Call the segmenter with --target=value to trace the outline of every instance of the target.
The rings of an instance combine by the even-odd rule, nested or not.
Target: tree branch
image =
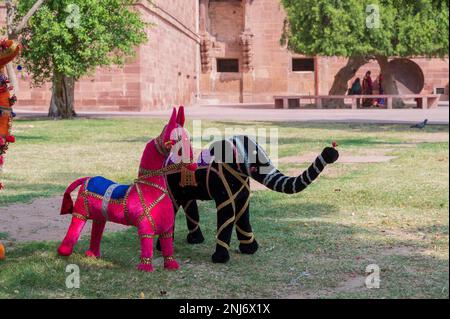
[[[28,12],[22,19],[15,28],[12,29],[10,35],[9,34],[10,39],[17,39],[18,36],[20,32],[24,29],[27,24],[29,20],[42,5],[44,1],[45,0],[38,0]],[[12,6],[11,1],[12,0],[8,0],[10,1],[7,1],[7,6],[10,5]]]
[[[44,0],[38,0],[23,18],[20,22],[17,27],[14,27],[14,21],[16,14],[16,6],[14,5],[12,0],[5,0],[5,4],[7,9],[7,28],[8,38],[12,40],[17,40],[20,33],[25,27],[30,19],[43,4]],[[12,86],[14,87],[14,93],[17,94],[19,93],[19,85],[15,69],[12,63],[8,63],[6,67],[7,73]]]

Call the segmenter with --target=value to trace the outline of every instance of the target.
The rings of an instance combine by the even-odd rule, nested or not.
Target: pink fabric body
[[[138,219],[142,214],[144,209],[142,205],[135,185],[131,186],[128,199],[126,203],[128,211],[128,222],[124,213],[124,205],[109,201],[107,212],[108,220],[105,220],[102,211],[102,199],[92,196],[87,195],[88,207],[88,211],[86,210],[83,193],[86,191],[86,184],[80,187],[77,199],[74,206],[74,212],[82,215],[96,221],[103,222],[107,221],[130,226],[137,226]],[[164,199],[151,209],[149,213],[152,218],[157,229],[153,230],[151,224],[143,222],[144,229],[143,230],[145,234],[160,234],[166,232],[171,231],[174,223],[173,206],[169,196],[165,196]],[[143,184],[138,184],[141,190],[147,207],[154,202],[163,194],[162,191],[150,186]],[[154,169],[154,160],[155,156],[152,150],[154,147],[154,141],[150,141],[147,145],[142,158],[140,167],[147,170]],[[161,176],[146,178],[146,181],[156,184],[167,190],[166,180]],[[161,155],[160,161],[164,160]]]
[[[167,148],[167,152],[177,141],[170,138],[170,134],[175,128],[184,126],[184,108],[180,107],[179,113],[174,109],[171,118],[162,135],[162,145],[156,144],[158,140],[154,139],[147,144],[143,153],[140,165],[139,180],[128,189],[128,196],[121,201],[110,200],[104,213],[102,207],[104,197],[85,191],[90,178],[83,178],[74,182],[66,189],[61,209],[62,214],[73,214],[72,222],[64,239],[58,249],[58,253],[63,256],[70,256],[84,226],[89,218],[93,220],[90,247],[86,255],[92,257],[100,257],[100,243],[106,222],[137,226],[141,244],[141,262],[138,266],[139,270],[150,272],[154,270],[151,261],[153,254],[153,239],[155,235],[161,235],[160,240],[162,253],[165,258],[164,265],[165,269],[178,269],[178,263],[172,258],[173,248],[174,208],[167,190],[166,182],[164,176],[149,176],[148,172],[153,172],[163,168],[166,156],[160,153],[166,153],[160,148]],[[70,193],[80,186],[76,202],[73,204]],[[183,133],[184,141],[189,141]],[[141,169],[148,171],[142,173]]]

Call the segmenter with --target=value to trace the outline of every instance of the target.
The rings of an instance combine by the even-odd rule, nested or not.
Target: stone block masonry
[[[76,85],[75,100],[76,111],[145,111],[168,108],[174,105],[183,104],[187,106],[198,103],[272,103],[274,95],[295,94],[327,94],[339,69],[346,64],[346,59],[335,57],[307,57],[290,52],[279,44],[286,14],[280,0],[154,0],[153,6],[144,0],[134,6],[141,13],[144,20],[153,25],[147,31],[149,38],[147,43],[136,49],[136,56],[123,67],[99,68],[93,76],[81,79]],[[425,84],[422,93],[431,94],[438,88],[444,88],[443,100],[448,100],[449,59],[415,58],[411,59],[422,69]],[[47,111],[51,96],[51,85],[47,84],[40,88],[30,88],[29,82],[21,80],[18,109]],[[362,78],[367,70],[371,70],[374,81],[380,72],[376,61],[361,67],[356,76]],[[294,59],[309,59],[310,68],[295,70]],[[237,68],[225,70],[219,69],[219,64],[230,65],[237,61]],[[0,23],[5,21],[5,7],[0,3]]]
[[[93,76],[83,78],[75,86],[75,109],[81,111],[87,110],[104,111],[144,111],[154,109],[162,109],[181,104],[190,105],[195,101],[198,89],[199,49],[199,38],[197,30],[198,4],[196,0],[155,0],[153,5],[143,1],[135,5],[135,9],[141,13],[143,19],[152,25],[147,31],[149,39],[147,43],[136,49],[136,57],[131,59],[123,68],[116,67],[98,68]],[[18,109],[35,110],[43,111],[48,109],[51,97],[51,84],[47,83],[42,88],[30,88],[30,82],[20,79],[20,88]],[[6,8],[0,3],[0,21],[4,24]]]

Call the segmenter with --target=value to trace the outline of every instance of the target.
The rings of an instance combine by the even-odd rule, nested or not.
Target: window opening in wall
[[[217,72],[224,73],[238,73],[239,71],[239,60],[237,59],[217,59]]]
[[[295,72],[314,72],[315,70],[315,62],[313,58],[293,58],[292,61],[292,71]]]

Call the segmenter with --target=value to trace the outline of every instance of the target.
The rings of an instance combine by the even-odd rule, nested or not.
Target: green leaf
[[[94,72],[97,67],[115,64],[122,65],[126,59],[134,56],[136,47],[147,41],[146,29],[148,25],[142,20],[138,9],[132,5],[136,2],[129,0],[47,0],[29,21],[28,27],[23,30],[22,35],[24,49],[21,56],[22,62],[32,75],[33,84],[37,86],[52,80],[54,71],[61,72],[68,76],[78,79],[83,76]],[[18,4],[18,14],[16,19],[20,20],[34,4],[36,0],[20,0]]]
[[[411,57],[415,56],[442,57],[448,55],[449,47],[448,33],[449,23],[449,12],[448,1],[430,0],[347,0],[343,1],[335,0],[282,0],[287,13],[287,19],[286,28],[282,38],[282,43],[287,43],[289,48],[293,51],[307,55],[338,56],[348,57],[352,56],[373,55]],[[377,5],[379,10],[379,23],[377,27],[369,28],[366,21],[372,17],[373,11],[366,12],[369,5]]]

